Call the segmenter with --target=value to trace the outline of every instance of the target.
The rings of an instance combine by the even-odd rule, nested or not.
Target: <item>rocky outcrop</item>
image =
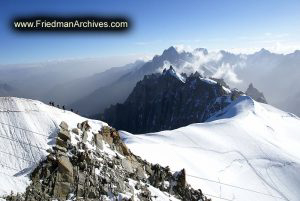
[[[143,80],[137,83],[137,85],[124,103],[112,106],[105,111],[102,119],[114,127],[120,129],[128,131],[132,133],[140,133],[153,132],[162,130],[173,129],[188,125],[192,123],[196,123],[203,122],[214,114],[228,105],[231,100],[231,91],[219,82],[203,77],[197,72],[188,77],[177,74],[173,68],[165,69],[161,75],[160,73],[145,76]]]
[[[246,91],[246,95],[250,96],[252,98],[256,101],[263,103],[267,103],[266,98],[265,98],[263,93],[259,91],[254,87],[252,83],[251,82]]]
[[[134,155],[121,140],[119,134],[115,129],[105,126],[97,133],[90,133],[88,121],[78,124],[78,129],[75,133],[71,133],[66,123],[61,124],[57,142],[53,149],[48,150],[49,154],[45,160],[39,164],[32,173],[30,177],[32,181],[23,195],[12,195],[7,197],[7,200],[13,200],[17,201],[22,200],[30,201],[41,200],[130,200],[140,200],[142,201],[155,200],[155,195],[152,194],[150,187],[157,188],[162,191],[181,200],[201,201],[205,201],[209,200],[202,194],[201,190],[194,190],[186,182],[186,174],[184,169],[178,172],[171,172],[169,168],[151,164]],[[75,143],[66,138],[61,139],[61,136],[72,136],[77,139]],[[83,142],[84,132],[88,136],[87,140]]]

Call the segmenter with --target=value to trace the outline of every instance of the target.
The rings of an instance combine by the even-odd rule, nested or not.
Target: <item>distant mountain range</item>
[[[56,104],[63,105],[68,105],[86,95],[91,93],[96,89],[112,82],[119,78],[118,76],[129,71],[131,66],[137,65],[144,62],[142,61],[138,61],[133,64],[128,64],[121,67],[113,67],[105,71],[101,70],[107,68],[105,63],[100,63],[96,60],[88,59],[79,60],[52,61],[42,63],[17,65],[9,64],[11,65],[0,65],[0,83],[5,83],[20,92],[12,94],[15,96],[40,100],[46,103],[53,100]]]
[[[135,62],[121,67],[114,67],[107,70],[103,72],[94,74],[90,76],[81,77],[77,79],[72,80],[66,83],[62,83],[57,85],[50,90],[47,95],[47,99],[51,100],[51,99],[63,104],[70,105],[74,102],[78,102],[80,100],[89,96],[93,96],[94,92],[100,88],[111,85],[112,83],[116,82],[119,78],[125,74],[135,70],[144,64],[144,62],[139,60]],[[83,112],[82,107],[75,104],[71,105]],[[64,97],[64,95],[67,91],[68,95]],[[93,100],[92,98],[88,100]],[[92,105],[95,106],[95,104]]]
[[[197,71],[203,76],[212,77],[217,79],[221,78],[226,81],[231,88],[237,88],[245,92],[251,82],[265,94],[264,99],[268,99],[269,103],[278,107],[294,113],[300,116],[300,111],[294,107],[300,103],[290,98],[299,94],[300,90],[297,86],[298,80],[296,75],[300,75],[300,68],[296,68],[300,65],[300,56],[299,51],[285,55],[272,53],[264,49],[256,53],[247,55],[243,54],[234,54],[224,51],[213,53],[209,53],[206,49],[200,48],[196,49],[192,52],[179,51],[173,46],[166,50],[160,56],[156,56],[150,61],[132,71],[125,74],[119,79],[112,83],[96,90],[91,94],[72,104],[72,107],[77,108],[84,114],[88,115],[102,112],[106,108],[112,104],[123,103],[133,89],[136,83],[143,79],[144,75],[160,72],[165,68],[172,64],[178,73],[185,73],[189,74]],[[284,102],[289,102],[288,106]]]
[[[299,98],[300,90],[298,86],[298,81],[300,73],[300,50],[287,55],[272,53],[265,49],[252,54],[234,54],[224,51],[214,52],[210,52],[203,48],[198,48],[191,52],[185,51],[179,51],[174,47],[170,47],[146,63],[141,61],[101,72],[96,73],[95,66],[82,63],[69,65],[63,63],[54,65],[55,67],[48,65],[42,67],[30,66],[19,68],[0,68],[0,80],[18,91],[18,93],[7,93],[2,96],[7,96],[12,95],[21,97],[37,99],[46,102],[53,101],[58,104],[65,105],[69,108],[80,111],[79,113],[86,116],[97,115],[102,112],[112,104],[123,103],[132,91],[138,81],[142,80],[145,75],[160,72],[172,64],[178,74],[185,73],[188,75],[197,71],[204,77],[211,77],[217,79],[223,79],[230,87],[245,91],[251,82],[261,91],[270,104],[290,112],[300,115],[299,102]]]
[[[11,97],[0,97],[1,112],[0,169],[0,194],[9,200],[46,200],[50,198],[54,200],[76,199],[76,197],[85,197],[82,199],[100,199],[111,200],[141,197],[145,200],[155,199],[160,200],[209,200],[204,196],[216,198],[222,188],[222,198],[250,201],[255,200],[298,200],[300,194],[298,189],[300,168],[299,151],[299,117],[255,100],[265,101],[263,94],[250,83],[247,92],[252,98],[235,89],[229,89],[223,78],[207,78],[196,72],[189,75],[177,72],[175,68],[171,67],[160,72],[144,76],[143,80],[138,82],[125,102],[106,110],[106,118],[124,131],[117,131],[104,122],[85,118],[70,111],[47,105],[38,101]],[[159,132],[134,135],[127,131],[138,133],[159,130]],[[3,90],[9,91],[10,87],[4,84]]]

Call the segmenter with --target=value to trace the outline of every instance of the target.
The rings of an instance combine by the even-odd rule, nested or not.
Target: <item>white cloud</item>
[[[180,45],[176,45],[176,47],[177,51],[181,52],[186,51],[184,52],[189,52],[193,54],[193,57],[189,58],[189,60],[182,60],[178,63],[176,64],[170,63],[170,62],[166,60],[163,65],[163,66],[158,69],[157,72],[162,72],[164,68],[168,69],[171,64],[178,74],[185,73],[188,75],[197,71],[198,72],[203,75],[205,75],[206,70],[205,72],[204,68],[209,69],[212,73],[216,71],[215,67],[212,65],[206,65],[212,62],[217,62],[222,58],[222,54],[219,52],[212,52],[206,53],[202,51],[195,51],[189,46]]]
[[[220,66],[212,77],[217,78],[222,78],[227,82],[233,84],[241,83],[242,82],[241,78],[240,80],[234,70],[239,65],[231,65],[228,63],[222,63],[222,65]]]
[[[185,52],[183,51],[188,52],[194,51],[193,50],[193,49],[190,45],[178,44],[173,46],[175,47],[175,49],[179,52]]]
[[[172,64],[167,60],[166,59],[163,63],[163,66],[162,66],[155,71],[158,73],[162,73],[164,69],[170,69],[168,68],[172,65],[175,70],[179,69],[178,68],[178,67]]]
[[[268,50],[271,52],[281,54],[287,54],[292,53],[296,50],[300,50],[300,41],[299,43],[295,42],[294,43],[290,42],[288,42],[277,40],[273,40],[275,41],[262,41],[254,43],[251,46],[245,47],[225,48],[226,51],[237,54],[252,54],[256,52],[261,50],[263,48]]]
[[[236,46],[232,48],[230,47],[224,49],[226,50],[233,53],[239,53],[250,54],[258,51],[263,48],[267,49],[271,52],[276,53],[286,54],[291,53],[298,49],[300,49],[300,42],[297,38],[293,38],[289,33],[273,33],[267,32],[262,35],[257,37],[239,37],[237,42],[233,43]]]
[[[204,66],[207,70],[208,69],[212,71],[215,71],[215,69],[210,69],[208,68],[212,68],[212,66],[205,66],[209,63],[212,62],[216,62],[220,60],[222,58],[222,54],[219,52],[211,52],[207,53],[207,54],[202,51],[193,51],[193,54],[194,56],[191,61],[188,61],[184,62],[179,70],[179,73],[183,73],[190,74],[196,72],[196,71],[203,75],[205,75]]]

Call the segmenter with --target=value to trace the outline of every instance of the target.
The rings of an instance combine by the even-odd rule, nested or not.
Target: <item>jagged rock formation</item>
[[[155,188],[165,192],[170,196],[169,199],[177,198],[181,200],[208,201],[201,191],[192,189],[186,182],[184,169],[178,172],[172,173],[169,168],[151,164],[134,155],[121,140],[118,132],[114,129],[107,126],[97,133],[91,133],[89,123],[87,121],[77,124],[77,128],[69,129],[67,124],[63,121],[60,125],[61,128],[58,134],[56,145],[50,150],[48,150],[49,154],[45,160],[41,162],[31,174],[31,184],[27,187],[26,192],[22,195],[15,195],[7,196],[6,200],[12,200],[16,201],[23,200],[29,201],[42,200],[131,200],[140,200],[142,201],[155,200],[156,195],[152,193]]]
[[[267,103],[266,99],[265,98],[263,93],[259,91],[254,87],[252,83],[250,83],[250,84],[246,91],[246,95],[250,96],[250,97],[259,102],[263,103]]]
[[[211,116],[228,105],[231,100],[231,91],[216,81],[203,77],[197,72],[188,77],[177,74],[171,66],[170,69],[166,70],[161,74],[146,75],[143,80],[138,82],[135,88],[123,104],[117,104],[105,110],[102,119],[118,129],[125,130],[134,133],[141,133],[172,129],[188,125],[192,123],[203,122]]]

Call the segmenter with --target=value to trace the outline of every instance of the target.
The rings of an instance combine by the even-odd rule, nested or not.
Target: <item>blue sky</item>
[[[300,48],[300,0],[195,0],[191,1],[175,0],[153,0],[149,1],[143,0],[99,0],[95,1],[85,0],[45,0],[41,1],[23,0],[5,0],[0,2],[0,64],[15,63],[26,63],[57,59],[107,57],[120,55],[137,56],[159,54],[165,49],[172,45],[184,46],[186,48],[204,47],[213,50],[225,49],[235,52],[250,52],[264,47],[276,52],[289,52]],[[30,34],[16,33],[9,28],[12,17],[44,14],[52,15],[84,15],[88,14],[111,15],[122,15],[127,16],[131,19],[132,27],[129,32],[119,33],[82,33],[78,34],[70,33],[36,33]]]

